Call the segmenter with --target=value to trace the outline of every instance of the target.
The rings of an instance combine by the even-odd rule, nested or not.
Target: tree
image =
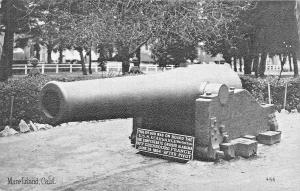
[[[161,13],[159,11],[161,7],[157,4],[149,0],[139,1],[135,1],[127,0],[115,2],[104,0],[95,0],[86,5],[90,13],[85,19],[88,21],[93,21],[85,31],[91,33],[94,41],[98,44],[104,44],[112,46],[117,50],[118,58],[122,61],[123,73],[128,72],[129,68],[129,58],[145,43],[155,36],[155,28]]]
[[[251,56],[252,52],[252,45],[253,47],[251,36],[248,31],[251,27],[245,20],[249,17],[248,12],[254,9],[255,5],[255,2],[241,1],[220,1],[219,4],[221,16],[224,17],[218,25],[217,33],[215,32],[208,36],[209,38],[205,41],[205,45],[204,47],[206,51],[214,56],[219,53],[223,54],[224,59],[227,63],[231,64],[232,57],[235,60],[234,65],[235,70],[237,70],[236,63],[237,59],[244,61],[244,70],[245,74],[251,73],[251,64],[248,63],[252,60]],[[212,14],[215,15],[216,13]]]
[[[83,30],[77,30],[77,36],[88,36],[92,42],[98,45],[104,44],[114,47],[117,51],[118,55],[116,58],[123,62],[123,71],[126,72],[129,66],[129,58],[138,51],[140,47],[146,43],[153,44],[160,44],[159,47],[172,47],[173,50],[182,50],[188,47],[192,47],[200,41],[207,41],[212,38],[221,39],[226,26],[235,19],[236,14],[248,5],[243,2],[226,2],[202,0],[200,1],[182,1],[178,0],[170,1],[165,0],[161,1],[155,1],[149,0],[137,1],[127,0],[114,2],[107,0],[92,0],[83,2],[81,6],[83,14],[71,15],[71,20],[76,20],[77,27]],[[177,46],[181,43],[183,43],[182,47]]]
[[[38,44],[45,45],[47,48],[47,62],[50,63],[52,62],[51,56],[52,50],[60,48],[61,50],[63,46],[66,46],[65,42],[66,42],[65,30],[70,29],[67,27],[69,24],[65,17],[66,16],[65,11],[66,7],[68,7],[68,0],[64,1],[56,0],[52,1],[46,0],[37,1],[27,0],[28,4],[31,4],[31,6],[27,8],[30,9],[31,27],[30,34],[34,41]]]
[[[165,45],[159,41],[156,41],[158,42],[152,44],[151,49],[154,60],[158,63],[160,67],[167,67],[165,66],[171,64],[179,67],[180,63],[185,63],[188,58],[192,61],[197,58],[197,50],[198,44],[183,44],[186,42],[180,41],[180,39],[179,38],[176,42],[173,38],[173,42],[171,42]]]
[[[265,7],[263,16],[260,24],[259,22],[256,26],[260,28],[261,32],[258,38],[260,51],[262,55],[261,57],[264,62],[260,64],[260,76],[264,76],[265,64],[265,60],[266,54],[273,55],[278,55],[282,58],[281,60],[283,65],[287,59],[288,55],[292,54],[297,51],[299,45],[298,40],[298,35],[295,12],[295,7],[296,1],[280,2],[260,2]],[[295,73],[298,73],[298,69],[295,67]]]
[[[126,72],[129,66],[129,58],[139,50],[144,43],[157,44],[165,50],[170,49],[170,53],[184,51],[184,57],[193,57],[193,55],[182,50],[189,49],[194,50],[194,47],[200,42],[218,41],[223,38],[228,38],[228,28],[236,19],[237,14],[249,5],[244,2],[230,2],[214,0],[194,0],[188,1],[176,0],[172,1],[166,0],[157,1],[149,0],[142,0],[138,1],[126,0],[114,2],[110,0],[91,0],[87,1],[73,0],[56,0],[52,1],[48,0],[42,0],[38,1],[30,0],[23,0],[27,2],[31,17],[35,17],[35,23],[32,27],[32,31],[37,30],[38,42],[45,43],[49,46],[49,51],[58,41],[61,50],[66,44],[81,49],[87,49],[101,45],[105,45],[103,52],[111,52],[111,47],[117,51],[117,57],[123,64],[123,71]],[[183,58],[175,55],[178,54],[172,54],[177,60]]]
[[[2,16],[1,25],[1,32],[5,33],[4,37],[4,41],[3,45],[1,58],[0,63],[0,81],[5,81],[9,78],[8,77],[12,75],[13,50],[14,42],[14,34],[17,33],[26,31],[28,28],[27,15],[24,3],[20,0],[2,0],[1,5],[1,12]]]
[[[293,60],[294,72],[294,77],[298,77],[299,75],[298,69],[299,70],[298,66],[297,57],[299,60],[300,56],[300,0],[297,0],[295,6],[294,12],[296,19],[296,24],[297,28],[295,29],[299,32],[296,34],[298,34],[297,43],[298,45],[296,49],[298,50],[294,52],[295,53],[292,53]],[[298,55],[297,53],[298,51]]]
[[[265,71],[266,61],[267,55],[271,56],[274,55],[279,55],[286,60],[286,56],[292,56],[296,60],[296,52],[299,51],[299,36],[297,28],[295,27],[297,22],[296,18],[297,8],[295,1],[288,1],[284,2],[280,1],[251,1],[245,10],[243,10],[238,13],[238,18],[226,27],[227,28],[222,32],[227,35],[223,35],[221,40],[214,40],[217,38],[212,38],[206,45],[206,49],[214,55],[218,53],[222,53],[226,61],[230,63],[233,56],[236,59],[244,60],[244,70],[245,74],[251,74],[251,67],[253,63],[253,70],[257,76],[263,76]],[[295,76],[299,75],[296,61],[294,63],[294,72]]]

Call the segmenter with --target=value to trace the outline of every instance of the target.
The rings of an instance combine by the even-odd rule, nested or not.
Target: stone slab
[[[30,128],[24,120],[21,120],[19,124],[19,128],[21,133],[25,133],[30,132]]]
[[[278,124],[275,114],[273,114],[275,113],[271,114],[267,117],[269,117],[268,124],[270,128],[269,130],[272,131],[278,131]]]
[[[252,140],[243,138],[238,138],[233,140],[232,139],[231,143],[236,146],[234,146],[235,150],[235,155],[243,157],[248,158],[257,154],[257,141]]]
[[[243,138],[252,140],[256,140],[256,136],[252,135],[246,135],[244,136],[243,137]]]
[[[229,160],[235,158],[235,145],[231,143],[224,143],[220,144],[220,150],[224,152],[224,156],[226,160]]]
[[[264,132],[270,130],[270,125],[268,122],[274,121],[273,116],[269,117],[270,114],[274,113],[272,105],[264,105],[264,107],[257,104],[256,100],[252,97],[248,91],[239,89],[236,89],[234,94],[230,95],[228,100],[228,104],[222,105],[218,99],[213,99],[209,105],[209,116],[214,116],[217,120],[217,126],[225,125],[226,129],[226,132],[230,135],[230,139],[234,139],[242,137],[245,135],[252,135],[257,136],[260,132]]]
[[[36,125],[31,121],[29,123],[30,130],[34,131],[38,131],[38,129]]]
[[[6,126],[4,130],[0,132],[0,137],[5,137],[17,134],[19,133],[17,131],[13,129],[8,126]]]
[[[259,143],[263,144],[270,145],[280,142],[281,138],[281,132],[279,131],[266,131],[268,132],[260,133],[257,137],[257,139]]]
[[[216,152],[216,159],[225,159],[225,155],[224,151],[219,151],[221,150],[217,151]]]

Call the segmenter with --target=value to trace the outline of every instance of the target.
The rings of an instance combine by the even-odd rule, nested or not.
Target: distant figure
[[[132,74],[143,74],[143,73],[138,66],[134,66],[130,69],[129,73]]]
[[[32,66],[32,68],[29,73],[28,76],[37,76],[41,74],[40,71],[40,70],[37,66],[39,62],[40,61],[36,58],[33,58],[29,61]]]
[[[132,74],[143,74],[143,73],[140,69],[139,67],[140,63],[138,57],[137,59],[136,55],[131,59],[133,60],[131,60],[134,65],[130,70],[129,73]]]
[[[101,57],[100,57],[97,59],[98,65],[101,69],[101,71],[106,71],[106,62],[105,58]]]

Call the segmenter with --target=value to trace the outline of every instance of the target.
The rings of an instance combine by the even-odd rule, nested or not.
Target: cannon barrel
[[[149,112],[162,111],[168,112],[168,110],[182,108],[194,104],[195,100],[203,93],[208,84],[220,84],[225,93],[227,87],[242,88],[238,75],[227,66],[221,65],[195,65],[184,68],[180,68],[165,72],[145,75],[111,78],[71,82],[61,82],[53,81],[46,84],[42,89],[40,96],[41,108],[52,124],[58,124],[63,122],[123,118],[141,116]]]

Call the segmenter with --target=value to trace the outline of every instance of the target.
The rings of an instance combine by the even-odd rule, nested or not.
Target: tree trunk
[[[12,71],[13,53],[13,49],[14,33],[8,29],[7,30],[4,38],[3,51],[1,56],[0,67],[0,81],[6,81],[11,74],[12,74],[11,69]]]
[[[52,63],[52,54],[51,56],[53,48],[52,45],[47,45],[47,63],[50,63],[48,64]]]
[[[113,47],[109,47],[108,50],[108,57],[110,60],[113,56],[113,54],[114,50]]]
[[[98,52],[99,54],[98,61],[104,61],[107,56],[103,45],[99,44],[101,45],[98,45]]]
[[[237,59],[235,55],[234,57],[234,64],[233,62],[234,66],[234,71],[237,72]]]
[[[287,55],[283,54],[284,55],[279,54],[280,61],[281,65],[281,69],[278,80],[278,83],[281,78],[282,73],[284,68],[284,64],[286,63],[286,59]]]
[[[63,63],[63,48],[61,47],[59,47],[59,63]]]
[[[299,76],[298,67],[297,59],[297,55],[295,51],[293,51],[292,54],[293,59],[294,73],[294,77],[298,77]]]
[[[80,61],[81,64],[83,75],[87,75],[87,72],[84,60],[83,51],[83,49],[81,48],[76,48],[77,52],[78,51],[80,55],[81,63]]]
[[[284,54],[283,55],[279,55],[281,66],[281,70],[283,71],[285,63],[286,63],[287,56]]]
[[[92,74],[92,50],[90,50],[89,53],[89,65],[88,70],[89,68],[89,74]]]
[[[3,0],[1,4],[3,11],[3,16],[2,20],[3,20],[7,21],[6,22],[5,28],[6,27],[4,39],[0,64],[0,81],[6,81],[10,75],[11,76],[12,76],[12,72],[13,54],[14,33],[14,31],[15,25],[12,14],[15,14],[11,11],[13,8],[13,1],[9,0]]]
[[[40,47],[39,43],[36,43],[34,46],[35,56],[39,61],[40,59]]]
[[[300,0],[296,0],[295,12],[298,32],[298,44],[296,50],[292,52],[293,61],[294,69],[294,77],[298,77],[299,76],[297,60],[297,55],[296,51],[300,52]]]
[[[8,38],[8,43],[6,47],[7,49],[7,56],[8,54],[7,59],[8,69],[7,73],[8,71],[8,76],[12,76],[12,72],[13,58],[13,53],[14,37],[14,33],[12,30],[10,33],[9,31]]]
[[[253,70],[255,74],[256,77],[258,77],[259,65],[259,55],[255,55],[253,61]]]
[[[267,55],[264,51],[261,56],[261,58],[259,68],[259,76],[262,77],[263,77],[266,69],[266,63]]]
[[[296,20],[297,24],[298,38],[299,41],[297,42],[300,42],[300,0],[296,0],[295,9]],[[297,47],[299,48],[299,46]],[[299,51],[299,49],[297,50]]]
[[[242,57],[240,57],[239,60],[239,71],[242,72],[242,67],[243,65],[242,61]]]
[[[137,63],[138,67],[139,68],[140,68],[141,58],[141,48],[137,48],[139,49],[136,51],[136,56],[138,60],[138,65]]]
[[[231,67],[232,67],[231,58],[232,57],[224,57],[225,62],[229,64],[230,66]]]
[[[289,65],[290,72],[292,72],[293,71],[292,66],[292,60],[290,52],[288,55]]]
[[[98,53],[99,51],[98,63],[101,68],[101,71],[105,71],[105,62],[107,59],[107,58],[111,59],[112,55],[107,55],[107,53],[105,51],[104,46],[100,44],[99,46],[98,44]]]
[[[251,55],[247,55],[245,56],[244,57],[244,74],[251,74],[251,70],[252,60]]]
[[[120,53],[119,51],[122,61],[122,73],[123,75],[129,72],[130,65],[129,58],[129,48],[127,47],[120,47],[121,51],[120,49]]]

